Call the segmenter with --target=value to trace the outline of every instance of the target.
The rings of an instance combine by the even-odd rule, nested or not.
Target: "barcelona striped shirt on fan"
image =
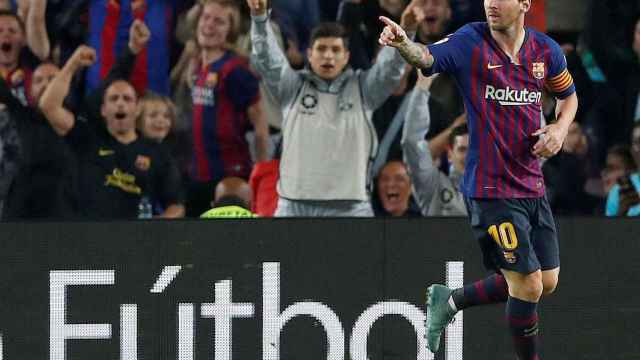
[[[138,93],[143,93],[147,89],[166,96],[170,96],[169,74],[170,70],[169,66],[174,13],[176,8],[176,0],[91,0],[89,11],[89,35],[88,44],[96,50],[99,60],[89,68],[87,76],[87,89],[94,89],[98,87],[116,61],[118,56],[128,44],[130,27],[135,19],[143,20],[150,30],[151,37],[146,47],[138,54],[131,81]]]
[[[428,47],[435,60],[431,68],[424,71],[426,75],[443,72],[452,74],[464,99],[470,136],[470,143],[461,190],[465,196],[473,198],[536,198],[544,195],[544,184],[540,161],[531,151],[537,139],[531,135],[542,126],[542,97],[544,91],[559,99],[565,99],[575,92],[573,80],[567,69],[566,60],[560,46],[546,35],[529,28],[525,29],[525,39],[515,59],[511,60],[493,38],[486,23],[472,23],[464,26],[455,33]]]
[[[252,105],[259,101],[259,80],[249,69],[246,59],[228,51],[218,60],[204,66],[200,65],[194,71],[192,93],[193,108],[192,113],[192,139],[193,147],[190,174],[192,179],[199,182],[213,181],[229,176],[249,178],[252,166],[249,148],[245,136],[250,127],[247,110]]]

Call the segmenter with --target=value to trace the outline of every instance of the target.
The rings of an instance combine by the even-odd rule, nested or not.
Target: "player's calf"
[[[501,303],[506,301],[508,296],[508,287],[504,276],[498,274],[494,274],[486,278],[470,284],[465,285],[464,287],[454,290],[452,294],[452,300],[455,306],[454,308],[459,311],[473,306],[496,303]]]
[[[512,336],[514,347],[519,360],[539,360],[537,348],[538,346],[538,324],[537,303],[519,299],[509,296],[506,308],[506,317]]]

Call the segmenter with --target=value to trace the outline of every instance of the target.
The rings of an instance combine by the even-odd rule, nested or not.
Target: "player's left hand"
[[[531,135],[538,136],[539,138],[533,148],[533,154],[539,157],[545,158],[549,158],[557,154],[561,149],[565,139],[568,133],[568,129],[558,124],[550,124],[538,130]]]

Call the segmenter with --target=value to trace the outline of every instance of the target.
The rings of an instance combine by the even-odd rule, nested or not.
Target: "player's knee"
[[[543,276],[543,291],[542,296],[547,296],[551,294],[555,291],[557,287],[558,281],[557,277],[551,278],[544,278]]]
[[[543,286],[541,282],[530,282],[532,283],[528,284],[525,290],[526,296],[528,299],[537,301],[541,296],[544,290]]]
[[[541,295],[544,289],[542,283],[542,279],[539,272],[535,272],[523,277],[519,279],[509,286],[512,293],[516,297],[520,299],[529,301],[533,302],[537,302]]]
[[[551,285],[544,284],[543,286],[543,290],[542,295],[545,296],[551,295],[555,290],[557,285],[558,284],[549,284]]]

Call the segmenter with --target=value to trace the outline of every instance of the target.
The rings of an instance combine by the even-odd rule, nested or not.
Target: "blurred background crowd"
[[[109,218],[198,217],[212,208],[225,209],[210,216],[274,216],[279,198],[280,161],[283,150],[283,105],[256,67],[252,52],[252,20],[246,0],[0,0],[0,195],[3,220]],[[640,3],[632,0],[584,0],[584,22],[568,31],[549,28],[552,1],[533,1],[527,25],[549,34],[562,46],[581,104],[561,153],[543,163],[547,194],[556,215],[640,216],[640,175]],[[459,206],[456,190],[468,144],[464,106],[453,81],[449,77],[424,78],[407,66],[400,80],[370,116],[379,144],[368,165],[368,195],[375,216],[465,216],[465,208]],[[381,14],[399,22],[409,0],[274,0],[270,2],[269,30],[291,69],[307,71],[313,30],[326,22],[338,22],[344,30],[350,54],[347,69],[366,70],[375,66],[379,53],[378,36],[383,26],[377,19]],[[424,0],[415,40],[430,45],[469,22],[485,20],[481,0]],[[412,162],[426,161],[434,170],[431,176],[448,178],[453,187],[434,180],[426,182]],[[546,95],[542,109],[547,121],[554,121],[554,100]],[[349,174],[337,168],[329,176],[344,182]],[[421,102],[427,103],[425,115],[409,111]],[[412,159],[408,151],[417,157],[421,145],[430,159]],[[318,164],[306,162],[302,170],[312,175]],[[313,108],[316,100],[303,98],[303,106]],[[326,147],[326,158],[334,158],[336,149]],[[423,127],[411,116],[428,118]]]

